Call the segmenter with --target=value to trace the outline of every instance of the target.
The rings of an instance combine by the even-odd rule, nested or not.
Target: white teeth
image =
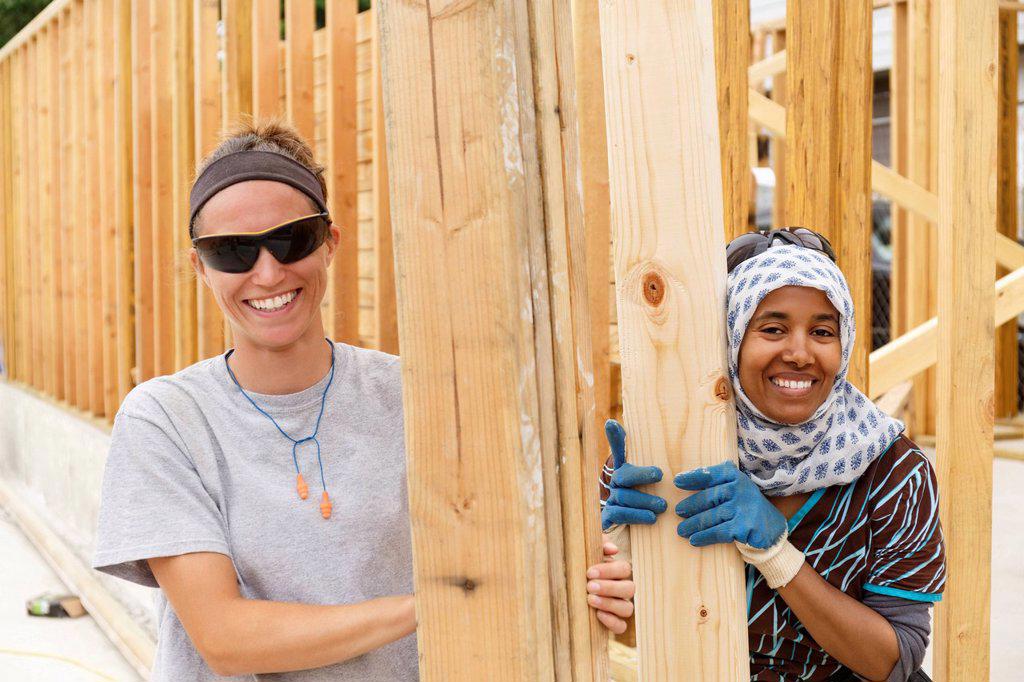
[[[272,312],[286,305],[294,299],[298,290],[294,290],[286,294],[267,299],[254,299],[247,301],[249,305],[257,309]]]
[[[772,383],[781,387],[792,389],[806,389],[811,387],[813,381],[794,381],[772,378]]]

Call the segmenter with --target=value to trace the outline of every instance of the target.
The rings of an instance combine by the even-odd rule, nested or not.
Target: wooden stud
[[[28,383],[37,390],[43,391],[44,361],[42,343],[42,285],[41,260],[37,249],[27,254],[30,314],[27,318],[29,333],[29,344],[31,362]],[[39,52],[39,35],[35,34],[26,44],[26,75],[27,95],[25,107],[27,113],[26,130],[26,161],[36,158],[36,150],[41,149],[38,138],[39,126],[39,81],[38,74]],[[29,162],[27,167],[26,210],[26,227],[30,235],[38,234],[41,226],[39,209],[40,179],[38,164]]]
[[[75,58],[72,63],[74,87],[76,126],[74,138],[76,209],[76,223],[73,229],[75,244],[74,254],[75,282],[75,334],[81,339],[76,345],[76,400],[76,406],[80,409],[91,413],[92,399],[90,374],[91,368],[88,285],[89,273],[88,229],[90,208],[87,184],[90,173],[87,138],[89,133],[88,117],[89,103],[88,93],[91,81],[87,67],[88,40],[87,33],[87,7],[82,0],[76,0],[74,7],[76,30]]]
[[[9,254],[13,247],[10,232],[12,221],[10,210],[12,199],[9,186],[11,172],[9,170],[0,177],[0,302],[3,306],[0,316],[0,376],[10,378],[10,361],[13,348],[11,314],[9,290],[12,286],[12,273],[9,266],[10,262]],[[6,169],[11,169],[10,148],[10,82],[9,59],[0,60],[0,163]]]
[[[103,389],[102,414],[112,421],[120,404],[117,380],[117,367],[118,331],[117,322],[116,243],[117,235],[115,181],[115,164],[117,153],[114,144],[114,132],[111,123],[114,119],[116,103],[116,75],[114,62],[116,41],[113,0],[97,0],[97,34],[102,37],[97,43],[98,73],[99,119],[98,142],[100,151],[99,196],[100,220],[97,226],[101,267],[96,275],[100,283],[101,315]]]
[[[132,81],[132,147],[133,153],[132,178],[134,214],[133,218],[134,292],[151,292],[153,280],[153,205],[152,194],[153,174],[151,82],[151,49],[149,37],[150,5],[148,1],[134,3],[131,11]],[[156,376],[154,296],[137,294],[135,302],[135,383],[141,383]]]
[[[151,287],[154,315],[154,370],[158,376],[175,372],[175,317],[173,195],[174,168],[173,111],[173,89],[172,30],[173,22],[171,4],[161,0],[149,0],[149,33],[151,65],[150,89],[151,127],[151,181],[150,188],[152,200],[152,276]]]
[[[712,10],[708,3],[640,3],[612,0],[601,3],[601,26],[608,125],[612,219],[615,232],[615,266],[624,405],[629,457],[636,463],[658,465],[666,472],[664,481],[648,489],[671,501],[680,499],[671,474],[736,456],[735,417],[727,375],[724,337],[725,281],[723,198],[715,76]],[[630,529],[637,586],[636,609],[640,680],[676,680],[682,671],[694,679],[738,680],[750,677],[742,562],[732,547],[722,545],[697,549],[679,541],[674,521],[667,517],[654,526]],[[676,608],[662,608],[669,593]],[[680,405],[691,406],[687,411],[667,408]]]
[[[39,247],[31,256],[35,262],[36,274],[36,307],[38,352],[40,361],[37,389],[44,393],[52,395],[53,389],[52,320],[52,299],[51,294],[52,270],[49,256],[52,252],[51,210],[52,204],[49,146],[50,109],[48,97],[50,87],[49,78],[50,30],[47,24],[40,28],[33,42],[35,55],[33,78],[35,91],[35,105],[34,138],[35,166],[33,170],[36,177],[34,203],[37,223],[34,228],[34,234],[38,235]]]
[[[357,156],[356,85],[356,19],[358,8],[357,0],[328,0],[326,6],[326,98],[327,174],[332,221],[341,228],[341,237],[332,266],[331,282],[334,305],[333,318],[325,326],[337,341],[354,345],[359,343],[358,317],[359,311],[358,268]]]
[[[223,128],[227,129],[235,125],[243,116],[252,115],[252,0],[223,0],[221,13],[225,34],[225,49],[223,89]]]
[[[193,2],[176,2],[171,4],[170,44],[172,59],[171,116],[172,120],[171,219],[165,228],[171,232],[172,256],[167,259],[173,267],[174,328],[174,370],[181,369],[197,361],[196,281],[188,257],[191,246],[188,233],[188,201],[194,165],[195,139],[194,124],[193,41]]]
[[[11,174],[12,198],[11,243],[23,243],[24,235],[24,223],[22,219],[24,201],[23,186],[24,181],[23,158],[24,160],[22,127],[23,119],[23,106],[16,109],[11,107],[11,146],[12,170]],[[12,259],[12,288],[15,294],[11,297],[13,304],[12,310],[13,326],[15,336],[11,351],[12,364],[11,377],[18,381],[24,381],[25,351],[24,327],[23,323],[25,311],[24,274],[24,259]],[[24,102],[22,48],[9,53],[12,73],[11,98],[12,102]]]
[[[116,315],[117,342],[116,357],[116,401],[119,406],[132,387],[131,371],[135,364],[134,288],[132,215],[133,209],[132,129],[134,125],[132,114],[132,45],[131,26],[132,0],[115,0],[112,30],[114,38],[114,93],[115,101],[113,118],[114,206],[114,218],[116,229],[115,245]]]
[[[65,332],[62,339],[62,350],[64,370],[64,400],[71,405],[75,405],[76,379],[76,332],[74,310],[75,273],[73,267],[76,221],[71,219],[76,210],[76,193],[74,167],[74,130],[75,126],[73,84],[75,76],[73,71],[75,42],[75,32],[70,9],[58,15],[61,39],[60,44],[61,56],[60,149],[61,193],[62,205],[60,213],[62,250],[61,279],[63,291],[62,310],[62,322]]]
[[[382,93],[382,78],[380,64],[380,30],[376,22],[376,12],[373,17],[375,23],[371,39],[372,58],[373,120],[373,188],[374,208],[373,215],[375,242],[375,292],[376,326],[375,334],[378,349],[387,353],[397,354],[399,350],[394,260],[391,223],[387,155],[385,142],[384,107]]]
[[[1016,242],[1018,231],[1017,189],[1018,167],[1018,92],[1019,58],[1017,13],[1001,12],[999,16],[999,143],[997,147],[998,163],[998,214],[997,231]],[[1017,415],[1018,361],[1018,322],[1014,320],[996,329],[995,364],[995,417],[1007,417]],[[1003,277],[1008,271],[1001,267],[996,274]]]
[[[852,0],[840,3],[795,3],[787,11],[787,83],[791,93],[787,114],[786,223],[818,230],[830,239],[850,288],[859,332],[850,360],[849,380],[863,390],[867,387],[867,361],[871,343],[871,132],[872,88],[871,35],[872,6],[870,0]]]
[[[752,172],[748,164],[748,118],[747,95],[749,88],[748,66],[750,62],[750,3],[739,3],[734,0],[715,0],[713,7],[715,38],[716,70],[724,197],[724,217],[727,242],[748,231]]]
[[[285,0],[286,68],[286,96],[288,117],[304,139],[311,144],[315,138],[313,100],[313,33],[315,26],[315,15],[313,2],[309,0]]]
[[[601,60],[600,32],[597,0],[573,0],[572,7],[574,22],[573,42],[575,54],[576,91],[583,187],[587,275],[591,329],[592,358],[597,425],[602,428],[605,420],[611,417],[612,398],[610,380],[611,365],[609,284],[611,268],[610,245],[611,240],[604,93]]]
[[[64,281],[62,260],[66,248],[62,239],[63,225],[66,219],[63,214],[62,195],[61,139],[62,111],[61,103],[62,91],[62,44],[65,39],[60,15],[56,15],[49,26],[50,36],[47,76],[49,108],[47,155],[51,190],[49,228],[51,247],[47,257],[52,274],[52,280],[50,292],[51,336],[48,341],[53,358],[53,381],[50,394],[57,400],[65,400],[64,353],[64,336],[70,331],[65,328],[63,318]]]
[[[909,13],[907,3],[899,3],[892,6],[893,24],[893,48],[892,65],[889,72],[890,112],[890,166],[893,171],[905,177],[909,174],[909,162],[910,112],[908,108],[909,44]],[[907,270],[908,252],[913,247],[908,238],[908,225],[909,215],[906,209],[893,202],[891,206],[891,225],[890,240],[892,251],[890,286],[890,328],[891,338],[896,338],[909,328],[907,305],[911,292],[907,286]]]
[[[940,508],[946,548],[947,578],[945,593],[935,612],[936,633],[932,672],[938,681],[989,679],[990,668],[991,551],[994,343],[994,239],[997,216],[998,44],[998,12],[994,3],[980,3],[975,0],[946,0],[938,16],[939,66],[938,70],[939,110],[938,190],[940,205],[939,232],[958,237],[939,239],[938,259],[939,359],[937,366],[936,464],[940,491]]]
[[[100,178],[103,173],[99,143],[102,124],[100,113],[100,100],[101,74],[99,60],[100,42],[110,39],[105,34],[101,39],[97,13],[100,0],[85,0],[83,26],[84,34],[84,73],[85,97],[82,102],[85,109],[85,195],[84,226],[79,227],[86,230],[86,267],[85,310],[89,360],[88,381],[90,414],[99,417],[104,417],[104,355],[102,271],[104,266],[101,247],[102,187]]]
[[[217,30],[220,0],[194,0],[194,94],[195,117],[194,125],[195,143],[194,157],[198,160],[202,159],[216,147],[222,120],[221,105],[221,84],[220,67],[217,57],[219,41]],[[199,360],[221,353],[225,348],[224,337],[225,320],[209,288],[200,281],[197,285],[197,352]]]
[[[252,4],[252,98],[253,116],[257,119],[279,116],[281,112],[279,104],[280,98],[280,70],[279,55],[281,16],[281,0],[254,0]]]
[[[787,226],[787,207],[786,203],[787,195],[787,142],[776,135],[771,141],[771,158],[775,179],[775,185],[773,199],[773,226],[778,227]],[[786,72],[773,77],[771,97],[772,101],[785,108],[789,106],[789,101]],[[773,54],[778,54],[786,50],[786,35],[784,30],[777,30],[772,33],[772,46]],[[787,59],[787,72],[789,67]]]

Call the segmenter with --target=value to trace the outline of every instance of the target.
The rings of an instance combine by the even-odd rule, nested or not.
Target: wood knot
[[[646,301],[652,306],[659,306],[665,295],[665,283],[661,276],[655,272],[648,272],[643,279],[643,294]]]
[[[723,377],[719,377],[715,384],[714,391],[715,396],[722,402],[727,402],[730,398],[731,394],[729,385],[724,376]]]
[[[476,586],[474,580],[467,578],[462,585],[462,587],[466,592],[470,592],[474,591]]]
[[[627,64],[632,64],[634,63],[636,59],[635,55],[631,53],[627,53],[626,58]]]
[[[709,618],[709,611],[705,605],[701,605],[698,611],[698,622],[701,623],[707,622]]]

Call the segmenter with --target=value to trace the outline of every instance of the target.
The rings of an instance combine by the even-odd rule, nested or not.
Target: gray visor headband
[[[328,212],[322,188],[315,175],[303,165],[284,155],[267,151],[241,151],[232,153],[218,159],[205,168],[192,187],[190,195],[189,235],[194,238],[194,224],[197,214],[209,199],[222,190],[237,183],[250,180],[268,180],[288,184],[308,196],[322,213]]]

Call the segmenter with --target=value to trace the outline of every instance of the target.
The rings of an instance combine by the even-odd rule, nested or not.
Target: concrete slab
[[[141,679],[105,636],[89,615],[74,619],[58,619],[31,617],[26,614],[24,601],[48,591],[60,593],[69,591],[6,514],[0,509],[0,568],[0,681],[67,682],[96,682],[103,680],[122,682],[134,682]]]

